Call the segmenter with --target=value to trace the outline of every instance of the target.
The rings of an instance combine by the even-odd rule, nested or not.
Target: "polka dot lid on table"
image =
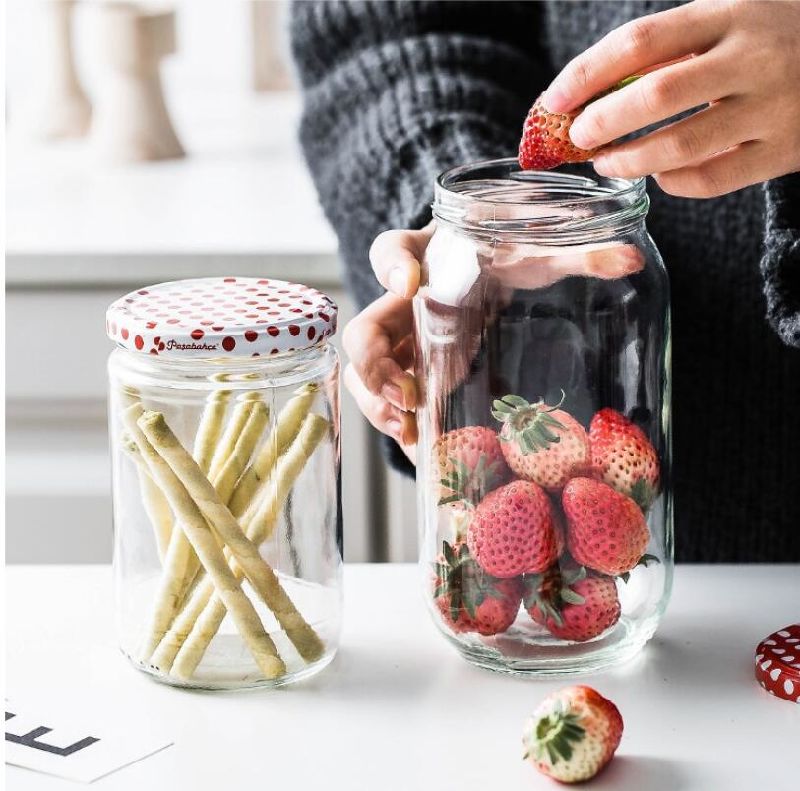
[[[800,704],[800,623],[790,625],[766,637],[757,647],[755,658],[755,678],[761,686],[773,695]]]
[[[337,306],[329,297],[310,287],[279,280],[237,277],[216,277],[168,282],[137,290],[115,301],[108,309],[106,317],[107,335],[120,346],[131,351],[179,358],[233,356],[265,356],[309,348],[321,343],[336,332]]]

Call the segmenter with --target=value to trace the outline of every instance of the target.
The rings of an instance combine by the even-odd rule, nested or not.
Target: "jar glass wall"
[[[114,568],[117,627],[121,650],[137,668],[171,684],[207,688],[232,688],[284,684],[317,672],[330,662],[338,646],[341,612],[341,523],[339,461],[339,362],[334,348],[325,341],[309,348],[253,357],[224,356],[178,359],[117,348],[109,358],[109,403],[115,539]]]
[[[643,183],[600,178],[585,164],[550,173],[520,171],[514,159],[465,166],[443,174],[436,185],[436,231],[426,253],[420,291],[414,302],[420,387],[418,473],[421,572],[430,608],[443,633],[471,661],[493,669],[524,673],[568,673],[596,669],[630,658],[652,635],[667,603],[672,576],[672,518],[670,477],[669,304],[667,273],[643,222],[649,205]]]

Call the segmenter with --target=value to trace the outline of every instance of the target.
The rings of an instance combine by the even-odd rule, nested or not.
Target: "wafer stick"
[[[247,536],[257,546],[271,533],[287,496],[302,469],[329,428],[328,421],[313,413],[306,418],[297,437],[285,455],[280,458],[263,504],[254,514],[248,526]],[[224,619],[226,609],[224,603],[208,587],[200,594],[198,586],[198,600],[190,603],[196,607],[203,592],[208,595],[208,602],[174,659],[173,673],[179,677],[190,678]],[[306,661],[316,661],[325,648],[317,635],[302,618],[274,575],[269,600],[265,600],[289,638]],[[234,562],[232,566],[237,577],[244,576],[241,567]],[[181,612],[180,622],[185,634],[188,620],[184,623]]]
[[[215,532],[228,547],[253,588],[272,611],[304,659],[311,662],[322,656],[324,645],[312,627],[306,622],[283,590],[275,573],[259,554],[258,547],[246,536],[226,505],[221,502],[216,491],[175,436],[160,413],[147,412],[136,421],[156,451],[170,467]],[[321,416],[311,415],[312,425],[319,426],[315,431],[320,438],[329,425]],[[305,463],[307,456],[303,455],[297,465],[298,472]],[[304,445],[301,455],[307,450]]]
[[[150,442],[146,430],[153,415],[159,419],[154,437],[171,436],[198,475],[216,496],[215,491],[192,458],[177,442],[159,413],[142,413],[138,405],[125,412],[127,422],[139,411],[140,416],[136,422],[136,433],[128,427],[140,449],[154,479],[163,491],[179,521],[179,525],[192,546],[235,622],[240,633],[265,677],[275,678],[285,673],[285,666],[278,656],[275,645],[266,633],[255,609],[225,560],[221,549],[197,503],[167,462]],[[156,612],[152,632],[161,639],[169,623],[160,607]],[[140,431],[139,423],[145,429]]]
[[[124,451],[136,464],[143,506],[152,525],[156,541],[159,558],[163,565],[166,556],[174,520],[169,504],[162,492],[151,478],[148,467],[142,458],[138,447],[127,432],[121,439],[121,446]]]
[[[251,403],[248,417],[238,436],[228,457],[211,479],[221,501],[227,504],[231,498],[236,484],[248,463],[259,440],[269,420],[269,409],[261,400]]]
[[[241,456],[245,454],[247,444],[253,442],[243,462],[234,461],[228,466],[229,457],[236,453],[241,435],[250,424],[250,419],[254,411],[261,411],[267,407],[258,408],[256,404],[261,404],[259,393],[254,391],[245,393],[242,401],[236,404],[222,438],[225,414],[232,392],[227,390],[213,392],[208,399],[199,423],[193,447],[193,455],[199,466],[215,483],[219,480],[220,485],[231,488],[240,474],[258,440],[248,437],[238,449]],[[182,584],[182,601],[194,583],[200,570],[200,562],[192,552]],[[257,417],[251,426],[252,430],[256,429],[261,418]],[[215,376],[218,381],[225,381],[225,374]],[[233,483],[228,482],[228,478],[234,478]],[[224,472],[225,480],[221,477]]]
[[[210,467],[213,455],[219,443],[219,439],[222,429],[224,417],[231,394],[229,390],[219,390],[211,394],[208,399],[199,423],[193,447],[193,455],[199,466],[204,472],[208,472]]]
[[[198,463],[202,472],[207,473],[208,479],[213,481],[220,473],[226,462],[234,451],[236,443],[248,420],[255,402],[259,401],[259,393],[252,391],[244,394],[242,398],[236,405],[222,435],[218,440],[209,465],[206,470]]]
[[[259,488],[268,479],[274,468],[277,458],[284,453],[296,436],[304,419],[307,415],[318,390],[318,386],[312,383],[302,386],[280,412],[276,421],[274,432],[242,475],[231,497],[229,505],[233,514],[238,517],[242,515],[256,497]]]
[[[317,390],[317,386],[312,384],[301,387],[278,414],[273,432],[253,462],[242,475],[230,500],[231,511],[238,495],[243,510],[250,503],[250,499],[259,489],[259,484],[272,476],[278,459],[297,436],[306,417]],[[199,582],[152,656],[152,663],[165,673],[170,671],[178,651],[191,633],[196,622],[214,594],[213,584],[206,578]],[[218,623],[197,653],[197,648],[192,655],[197,660],[189,673],[193,672],[207,646],[219,627]],[[226,558],[230,560],[230,552],[226,546],[225,551]],[[247,524],[243,519],[242,525],[247,533]],[[240,569],[237,570],[239,578],[243,577]],[[189,666],[192,661],[186,661],[185,666]],[[293,482],[293,477],[287,490]]]

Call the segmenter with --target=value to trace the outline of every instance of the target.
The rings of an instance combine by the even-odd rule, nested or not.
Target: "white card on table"
[[[52,701],[45,699],[32,701],[17,697],[5,701],[5,733],[6,763],[76,781],[90,782],[157,753],[173,743],[172,739],[157,729],[149,718],[137,717],[108,705],[92,707],[82,699],[71,704],[61,697]]]

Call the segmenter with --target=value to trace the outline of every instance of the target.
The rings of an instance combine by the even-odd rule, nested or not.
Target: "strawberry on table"
[[[496,433],[491,429],[481,426],[470,426],[446,432],[435,441],[433,449],[433,469],[440,483],[439,506],[460,501],[476,504],[490,491],[508,480],[509,472]]]
[[[659,490],[659,465],[657,453],[643,431],[626,417],[611,408],[604,408],[597,412],[592,419],[589,430],[590,453],[592,466],[598,471],[603,481],[618,491],[632,497],[644,511],[651,505]]]
[[[503,424],[499,435],[501,448],[508,465],[515,474],[522,478],[533,481],[551,491],[559,489],[574,475],[585,470],[589,462],[589,441],[585,430],[581,424],[566,411],[559,409],[560,404],[550,407],[542,400],[532,403],[517,395],[508,395],[494,401],[492,415]]]
[[[559,547],[553,508],[547,495],[541,487],[531,481],[515,480],[489,494],[479,503],[467,531],[467,540],[470,551],[477,562],[487,573],[500,578],[512,578],[524,573],[539,573],[549,567],[558,557]]]
[[[623,720],[617,707],[591,687],[579,685],[563,688],[545,698],[525,725],[523,733],[524,756],[539,771],[561,782],[574,783],[587,780],[595,776],[612,758],[620,742],[623,730]]]
[[[602,573],[615,576],[631,570],[643,556],[649,540],[649,531],[643,513],[635,501],[602,482],[588,478],[578,477],[568,482],[562,493],[562,505],[567,521],[567,542],[570,553],[577,562]]]
[[[547,628],[549,632],[560,639],[580,642],[589,640],[603,633],[618,621],[621,610],[614,578],[588,572],[581,566],[562,569],[555,565],[540,575],[525,575],[524,606],[533,620]]]
[[[435,565],[436,578],[434,595],[436,604],[446,624],[456,633],[477,632],[483,635],[494,635],[506,631],[516,619],[522,596],[522,578],[498,579],[486,574],[472,558],[466,545],[458,542],[452,545],[445,541],[442,552]]]

